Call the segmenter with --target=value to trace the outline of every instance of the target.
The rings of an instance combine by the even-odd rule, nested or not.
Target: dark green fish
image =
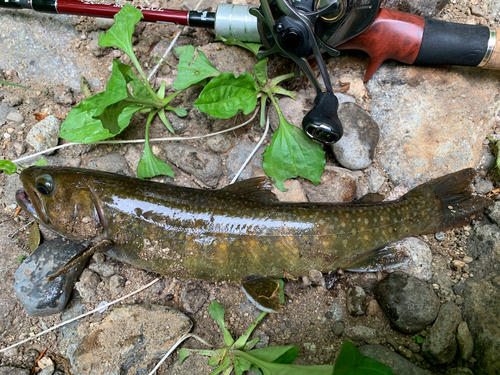
[[[164,184],[97,171],[52,167],[31,167],[21,172],[21,179],[25,190],[19,190],[16,195],[18,203],[41,224],[74,241],[82,243],[112,242],[112,248],[106,252],[110,256],[140,268],[171,276],[212,280],[242,281],[249,276],[283,277],[284,274],[302,276],[315,269],[325,272],[355,264],[390,243],[409,236],[432,233],[468,223],[492,203],[489,199],[472,195],[468,190],[475,173],[472,169],[463,170],[428,182],[412,190],[398,200],[389,202],[345,204],[295,203],[280,203],[269,190],[271,186],[269,179],[261,178],[243,181],[219,190],[203,190]]]

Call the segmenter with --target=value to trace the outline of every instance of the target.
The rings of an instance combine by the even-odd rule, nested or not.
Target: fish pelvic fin
[[[280,308],[280,301],[279,294],[280,284],[276,279],[265,276],[252,276],[242,281],[242,290],[250,301],[260,310],[270,313],[277,313]]]
[[[472,220],[480,217],[485,209],[494,203],[491,199],[473,194],[470,187],[476,173],[474,169],[468,168],[429,181],[417,187],[406,194],[402,199],[410,199],[415,198],[428,200],[430,204],[435,205],[441,215],[439,220],[435,221],[432,228],[428,228],[427,233],[433,233],[468,224]]]
[[[273,181],[266,177],[258,177],[236,182],[221,189],[214,192],[216,194],[220,196],[225,196],[235,198],[245,199],[265,204],[273,204],[279,202],[275,194],[271,190],[273,185]]]

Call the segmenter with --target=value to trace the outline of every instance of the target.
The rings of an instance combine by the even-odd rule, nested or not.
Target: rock
[[[345,323],[344,323],[341,321],[337,321],[332,324],[332,329],[333,333],[337,336],[341,336],[344,333],[345,329]]]
[[[94,325],[91,331],[85,333],[70,359],[75,375],[92,374],[96,375],[113,374],[145,374],[173,345],[182,335],[190,331],[192,323],[188,317],[173,308],[156,305],[127,305],[114,308],[101,322]]]
[[[484,195],[488,194],[490,191],[494,189],[494,185],[493,184],[490,180],[477,177],[474,182],[474,185],[476,193]]]
[[[356,286],[347,290],[347,296],[346,300],[347,308],[348,312],[353,316],[357,316],[364,315],[366,312],[367,307],[366,304],[366,299],[367,299],[365,291],[360,286]]]
[[[430,331],[428,333],[422,346],[422,354],[431,364],[443,364],[451,362],[455,357],[457,350],[456,332],[458,326],[462,319],[461,311],[453,302],[448,302],[441,306],[438,316]]]
[[[462,360],[467,361],[472,356],[474,345],[473,339],[466,322],[462,321],[458,326],[456,336],[459,350]]]
[[[51,366],[49,366],[42,369],[43,370],[39,372],[38,375],[53,375],[55,370],[55,366],[53,365]]]
[[[89,162],[87,168],[90,169],[98,170],[130,176],[132,176],[127,161],[124,156],[117,153],[112,153],[101,157],[99,157]]]
[[[390,367],[394,374],[401,375],[430,375],[430,373],[420,368],[396,353],[389,349],[381,345],[365,345],[358,348],[362,355],[369,357]]]
[[[341,320],[343,315],[343,311],[342,306],[338,303],[334,302],[330,307],[329,312],[328,310],[327,314],[331,313],[331,319],[335,321],[339,321]]]
[[[54,240],[45,242],[41,245],[26,258],[16,271],[14,287],[18,296],[29,315],[37,317],[52,315],[61,312],[66,306],[71,294],[76,281],[80,275],[88,259],[85,259],[66,273],[58,277],[53,281],[47,281],[46,277],[55,273],[84,247],[59,237]]]
[[[449,369],[446,373],[446,375],[474,375],[474,373],[469,368],[465,368],[461,367],[462,368],[455,368]]]
[[[37,152],[43,151],[53,147],[57,146],[59,138],[59,133],[61,124],[59,119],[52,115],[51,115],[37,123],[31,128],[26,137],[26,140],[35,150]]]
[[[245,161],[256,146],[256,144],[248,142],[243,142],[234,146],[227,157],[225,163],[226,168],[228,172],[227,177],[228,182],[232,180]],[[258,170],[263,168],[262,163],[262,156],[266,146],[261,146],[254,155],[241,174],[238,180],[244,180],[253,177],[253,171]]]
[[[184,309],[188,312],[194,314],[199,311],[205,302],[208,298],[209,294],[204,290],[203,290],[199,284],[193,281],[189,281],[182,286],[180,294],[182,304]]]
[[[368,179],[369,183],[368,191],[371,193],[377,193],[385,181],[386,179],[381,173],[381,172],[374,168],[370,167],[369,169],[370,173],[369,180]]]
[[[0,367],[0,375],[30,375],[30,370],[26,369],[23,369],[11,366],[4,366]]]
[[[486,212],[487,215],[495,224],[500,225],[500,202],[497,201],[491,206],[490,207]]]
[[[248,51],[243,51],[238,47],[217,43],[210,43],[198,48],[205,53],[207,58],[213,65],[217,69],[222,72],[234,72],[236,77],[237,76],[246,72],[252,72],[255,64],[255,56]]]
[[[400,272],[394,272],[375,285],[374,292],[375,296],[382,309],[386,314],[393,325],[398,329],[406,333],[415,333],[419,331],[432,323],[437,317],[440,305],[439,299],[429,285],[417,278]]]
[[[375,150],[379,141],[380,131],[377,124],[361,107],[354,103],[345,103],[339,106],[338,115],[343,126],[344,132],[343,137],[331,147],[338,162],[344,167],[353,170],[357,170],[367,168],[372,162],[375,154]]]
[[[22,123],[24,120],[24,116],[21,114],[17,112],[11,112],[7,115],[6,120],[9,121],[17,123]]]
[[[17,106],[21,105],[23,102],[23,98],[19,96],[14,94],[9,94],[5,100],[9,105],[14,107]]]
[[[100,280],[97,274],[89,269],[85,269],[82,273],[79,281],[75,285],[75,287],[84,301],[87,302],[95,302],[96,297],[96,293],[97,287],[100,281]]]
[[[467,279],[462,295],[464,299],[463,310],[463,315],[474,340],[474,357],[477,361],[478,374],[491,374],[500,373],[500,358],[498,354],[500,350],[500,317],[498,313],[500,309],[500,230],[497,225],[484,225],[472,229],[467,246],[467,253],[474,259],[469,265],[474,277]]]
[[[99,45],[97,39],[93,39],[89,41],[89,48],[92,53],[95,57],[100,57],[105,56],[108,50],[108,49]]]
[[[432,277],[431,262],[432,264],[432,253],[429,247],[425,242],[413,237],[409,237],[397,243],[397,247],[401,247],[402,251],[410,258],[408,262],[398,267],[394,270],[388,268],[387,272],[393,272],[396,270],[413,276],[423,281],[429,281]]]
[[[318,285],[325,287],[325,280],[321,271],[315,270],[313,269],[309,271],[309,278],[310,280],[313,284]]]
[[[310,343],[306,342],[307,343],[303,343],[304,348],[306,352],[310,352],[307,354],[312,354],[312,355],[316,354],[317,348],[315,344],[314,343]]]
[[[107,30],[113,26],[115,22],[114,19],[106,18],[96,17],[93,19],[96,27],[96,28],[104,30]]]
[[[54,95],[54,102],[58,104],[65,105],[71,105],[75,104],[75,100],[72,89],[68,87],[59,87],[55,90]]]
[[[218,134],[216,135],[208,138],[206,142],[208,147],[213,151],[219,153],[224,153],[228,152],[231,148],[232,144],[228,137],[224,134]]]
[[[5,183],[3,190],[2,202],[8,207],[14,205],[17,207],[17,202],[15,196],[17,190],[23,189],[23,185],[20,180],[18,174],[11,175],[7,175]]]
[[[14,113],[17,110],[10,105],[6,103],[2,103],[1,105],[0,103],[0,125],[2,125],[6,123],[7,117],[10,113]]]
[[[264,331],[258,330],[256,330],[252,335],[252,339],[256,337],[259,337],[260,340],[257,343],[254,348],[256,349],[266,347],[268,346],[270,339],[269,335],[267,335]]]
[[[338,79],[340,82],[349,84],[348,90],[346,93],[357,99],[363,99],[367,97],[367,91],[361,75],[356,75],[351,73],[347,73],[341,75]]]
[[[356,182],[359,176],[359,172],[352,172],[343,168],[327,166],[321,178],[320,184],[316,186],[312,182],[306,181],[303,183],[303,187],[310,202],[327,202],[331,203],[336,202],[350,202],[354,200],[356,196]]]
[[[165,148],[167,159],[185,172],[192,174],[202,182],[208,186],[212,187],[216,187],[220,177],[223,173],[221,160],[219,156],[205,151],[198,150],[193,147],[181,144],[168,144]]]
[[[380,306],[376,300],[374,299],[373,299],[368,303],[366,311],[366,315],[370,316],[374,316],[378,314],[381,311]]]
[[[383,65],[368,82],[367,87],[371,96],[371,115],[378,124],[385,124],[382,128],[379,149],[384,150],[380,158],[380,165],[387,173],[391,181],[411,188],[421,183],[440,176],[469,167],[478,166],[482,153],[482,145],[483,141],[494,125],[497,110],[500,103],[500,89],[496,83],[499,73],[473,70],[462,67],[436,68],[396,65]]]
[[[98,274],[102,277],[110,277],[114,275],[118,271],[119,267],[117,264],[111,263],[107,262],[109,263],[91,263],[88,268]]]
[[[356,326],[347,326],[344,333],[350,340],[357,341],[361,341],[372,344],[378,344],[383,342],[385,340],[378,333],[376,329],[366,326],[358,325]]]
[[[442,242],[446,240],[446,234],[443,232],[439,232],[434,235],[437,241]]]
[[[124,290],[126,279],[120,275],[114,275],[110,277],[109,284],[109,289],[112,296],[116,296],[118,295]]]
[[[284,202],[308,202],[307,197],[305,192],[301,184],[298,180],[289,179],[284,181],[284,187],[288,190],[284,192],[278,189],[273,185],[272,192],[275,194],[279,201]]]
[[[414,0],[410,2],[403,0],[387,0],[384,2],[384,6],[392,9],[396,9],[401,11],[410,13],[420,15],[424,17],[431,17],[436,16],[448,3],[449,5],[450,0]]]

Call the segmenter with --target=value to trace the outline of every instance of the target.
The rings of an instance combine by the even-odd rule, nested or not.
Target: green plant
[[[258,342],[259,338],[248,341],[253,331],[260,321],[266,316],[267,312],[262,312],[259,316],[240,338],[235,341],[225,326],[224,319],[225,309],[218,302],[211,302],[209,309],[211,316],[221,327],[225,344],[224,348],[214,350],[192,349],[182,348],[179,353],[181,363],[189,356],[195,354],[209,356],[208,365],[213,366],[218,366],[210,375],[222,374],[228,375],[234,370],[235,374],[239,375],[248,370],[254,370],[264,375],[362,375],[393,375],[390,368],[370,358],[362,356],[353,344],[348,341],[344,342],[339,355],[334,365],[305,366],[293,364],[298,355],[298,348],[294,346],[284,346],[266,347],[258,349],[253,349]]]

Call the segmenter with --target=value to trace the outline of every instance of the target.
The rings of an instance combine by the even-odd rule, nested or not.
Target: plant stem
[[[287,79],[292,78],[295,76],[294,73],[290,73],[288,74],[284,74],[286,75],[279,76],[271,80],[270,84],[271,86],[275,86],[282,82],[283,81]]]
[[[141,100],[133,98],[126,98],[121,100],[128,103],[150,106],[159,109],[163,107],[162,103],[158,102],[148,101]]]

